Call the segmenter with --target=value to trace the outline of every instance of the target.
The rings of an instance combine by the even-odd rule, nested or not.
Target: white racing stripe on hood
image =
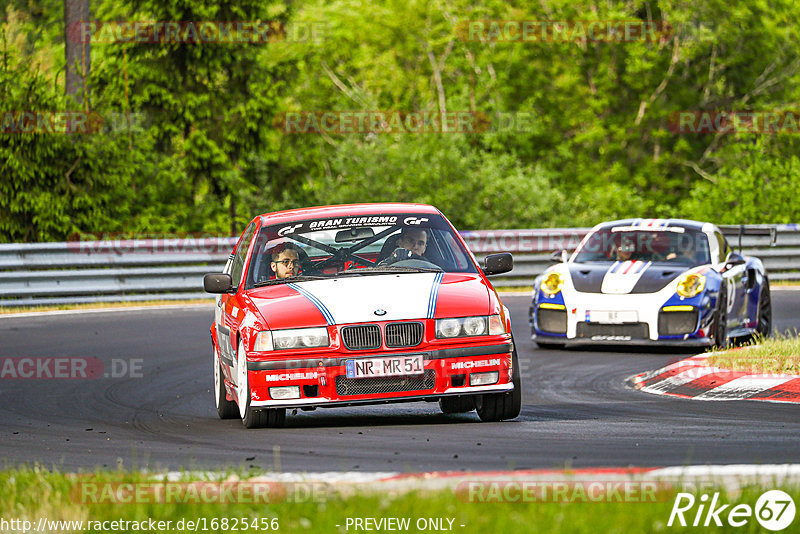
[[[429,305],[432,293],[437,292],[442,273],[409,273],[405,274],[371,275],[347,277],[337,279],[300,282],[291,285],[312,302],[316,300],[325,308],[332,318],[332,324],[344,324],[377,321],[388,321],[408,319],[423,319],[429,316]],[[387,314],[380,316],[375,314],[375,310],[384,310]]]
[[[601,287],[601,292],[607,294],[627,294],[631,292],[638,281],[652,263],[653,262],[635,261],[614,262],[605,275]]]

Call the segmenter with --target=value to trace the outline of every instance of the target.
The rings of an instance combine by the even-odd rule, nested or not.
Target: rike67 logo
[[[667,526],[679,525],[685,527],[689,525],[696,527],[722,526],[726,524],[732,527],[743,527],[754,517],[763,528],[772,531],[782,531],[791,525],[795,517],[796,510],[794,501],[789,494],[779,490],[770,490],[761,495],[757,501],[754,508],[747,504],[738,504],[734,506],[720,503],[720,494],[715,492],[710,499],[708,494],[702,494],[698,499],[692,493],[678,493],[668,521]]]

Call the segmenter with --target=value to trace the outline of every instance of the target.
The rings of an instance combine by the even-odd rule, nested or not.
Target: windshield
[[[679,227],[664,227],[656,229],[641,229],[640,227],[620,226],[600,230],[590,235],[580,246],[574,261],[579,262],[649,261],[670,263],[693,266],[711,263],[707,236],[703,232]]]
[[[468,252],[455,235],[447,221],[441,215],[376,213],[368,216],[313,219],[262,227],[257,236],[248,270],[246,287],[341,276],[364,276],[381,273],[400,272],[434,272],[475,273],[477,270]]]

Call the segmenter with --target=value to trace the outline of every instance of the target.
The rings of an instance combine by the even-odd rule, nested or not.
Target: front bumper
[[[538,343],[568,346],[579,345],[618,345],[707,347],[715,343],[709,336],[715,301],[703,293],[695,297],[684,299],[667,292],[660,294],[633,294],[615,295],[573,292],[552,300],[535,293],[530,310],[531,338]],[[608,321],[614,314],[619,322]]]
[[[248,361],[248,377],[251,393],[251,408],[304,408],[434,400],[447,396],[505,392],[513,390],[512,373],[512,343],[398,352],[367,351],[363,353],[332,356],[330,352],[319,358],[308,355],[301,359],[258,361]],[[424,364],[424,375],[365,378],[347,378],[345,361],[366,358],[400,357],[422,355]],[[279,400],[271,398],[270,387],[295,386],[299,388],[300,398]],[[488,385],[470,386],[470,373],[498,372],[498,382]]]

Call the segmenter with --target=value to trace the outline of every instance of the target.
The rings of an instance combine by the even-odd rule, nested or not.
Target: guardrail
[[[76,241],[60,243],[0,244],[0,306],[7,307],[99,302],[193,299],[212,298],[202,291],[202,275],[206,272],[220,272],[237,238],[187,238],[159,240]],[[590,228],[466,231],[461,234],[479,261],[486,254],[505,251],[514,253],[515,267],[512,272],[492,277],[495,287],[531,287],[534,278],[549,265],[552,252],[560,249],[574,250]],[[761,234],[742,236],[743,253],[761,258],[772,280],[800,281],[800,224],[771,226],[755,225],[743,227]],[[738,227],[724,227],[733,247],[738,245]],[[776,228],[776,243],[772,246],[768,228]]]

